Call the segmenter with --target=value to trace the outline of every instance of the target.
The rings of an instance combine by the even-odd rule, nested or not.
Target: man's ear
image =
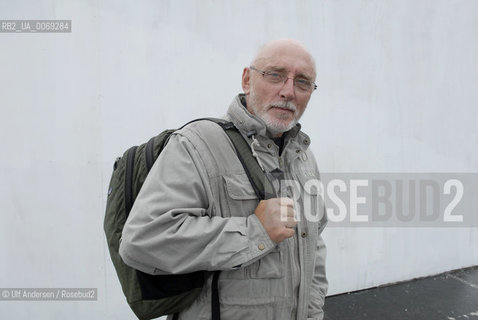
[[[243,92],[247,95],[249,94],[250,90],[250,69],[246,67],[245,67],[243,71],[242,78],[242,84]]]

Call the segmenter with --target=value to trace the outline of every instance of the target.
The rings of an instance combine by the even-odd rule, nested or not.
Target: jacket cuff
[[[276,247],[276,245],[270,238],[264,227],[258,218],[255,214],[251,214],[247,219],[247,231],[249,243],[249,252],[251,260],[256,260],[263,256]]]

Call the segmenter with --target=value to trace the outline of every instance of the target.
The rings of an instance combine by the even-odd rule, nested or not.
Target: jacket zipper
[[[292,273],[292,280],[294,283],[298,279],[299,281],[297,289],[297,294],[295,294],[293,287],[291,292],[294,296],[295,301],[293,310],[290,310],[293,312],[295,308],[295,319],[301,319],[300,317],[303,313],[303,307],[300,305],[304,298],[303,294],[301,291],[301,283],[306,280],[302,277],[303,273],[301,267],[303,264],[301,251],[303,247],[300,240],[299,235],[301,232],[300,220],[297,224],[296,229],[295,235],[293,237],[293,241],[292,252],[290,252],[290,258],[292,262],[291,264],[293,268]],[[286,141],[284,147],[284,152],[280,155],[278,160],[279,164],[279,169],[283,171],[285,179],[290,179],[292,178],[288,172],[284,171],[284,161],[283,156],[287,146],[288,141]],[[303,217],[297,217],[299,220]]]

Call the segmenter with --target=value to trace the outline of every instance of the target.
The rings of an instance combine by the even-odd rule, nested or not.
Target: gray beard
[[[267,113],[267,108],[263,108],[260,110],[258,110],[257,105],[255,101],[255,96],[254,92],[251,87],[250,96],[250,106],[256,116],[260,118],[264,122],[269,133],[273,136],[278,136],[290,130],[296,125],[299,120],[296,115],[296,106],[290,103],[284,102],[280,102],[273,105],[275,105],[293,110],[294,112],[294,118],[286,125],[279,120],[281,119],[275,119]]]

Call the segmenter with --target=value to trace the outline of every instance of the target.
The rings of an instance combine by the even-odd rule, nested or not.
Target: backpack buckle
[[[235,125],[231,122],[228,122],[224,123],[220,123],[220,126],[225,130],[234,129],[235,127]]]

